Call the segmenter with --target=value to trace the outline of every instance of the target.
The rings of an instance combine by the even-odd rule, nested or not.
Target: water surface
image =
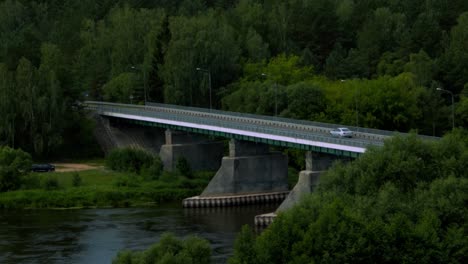
[[[73,210],[38,210],[0,211],[0,263],[87,263],[111,263],[118,251],[123,249],[140,250],[146,249],[152,244],[158,241],[164,232],[170,232],[181,238],[190,235],[196,235],[208,240],[212,247],[213,263],[226,263],[227,258],[231,255],[235,236],[242,226],[246,224],[253,226],[254,216],[258,214],[272,212],[277,208],[277,204],[271,205],[219,208],[184,209],[178,204],[171,204],[158,208],[93,209]]]

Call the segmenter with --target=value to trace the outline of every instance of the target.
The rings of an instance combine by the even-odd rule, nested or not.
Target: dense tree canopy
[[[354,162],[335,166],[322,178],[318,190],[289,211],[280,214],[269,228],[256,238],[249,229],[244,228],[238,238],[235,247],[235,254],[229,263],[439,263],[465,263],[468,247],[467,230],[468,174],[464,168],[468,160],[468,137],[459,131],[446,137],[439,142],[423,142],[414,136],[404,138],[398,137],[386,142],[383,148],[369,150]]]
[[[463,96],[459,96],[466,84],[468,2],[463,0],[445,1],[416,0],[412,1],[326,0],[210,1],[206,0],[190,1],[136,1],[132,0],[98,1],[2,0],[0,4],[0,128],[1,144],[22,148],[38,156],[55,155],[77,137],[68,133],[77,122],[89,127],[80,114],[74,113],[77,100],[92,99],[141,104],[144,100],[204,107],[209,107],[210,89],[213,107],[232,110],[348,124],[403,131],[414,129],[430,135],[440,135],[451,128],[449,93],[434,92],[436,87],[441,87],[454,93],[457,110],[456,126],[466,124]]]

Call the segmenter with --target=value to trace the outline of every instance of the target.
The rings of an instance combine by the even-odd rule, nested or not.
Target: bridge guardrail
[[[394,131],[390,131],[368,128],[359,127],[347,125],[326,123],[313,121],[292,119],[288,118],[278,117],[259,115],[247,113],[242,113],[219,110],[184,106],[165,104],[147,102],[147,105],[150,106],[168,108],[190,111],[203,112],[207,114],[216,114],[234,116],[244,118],[249,118],[256,119],[295,124],[300,125],[321,127],[322,128],[333,129],[339,127],[347,127],[356,132],[362,134],[368,134],[363,136],[365,138],[370,138],[379,139],[374,135],[386,136],[384,137],[393,136],[399,134],[408,134],[404,132]],[[438,140],[441,138],[425,135],[418,135],[418,136],[427,140]]]

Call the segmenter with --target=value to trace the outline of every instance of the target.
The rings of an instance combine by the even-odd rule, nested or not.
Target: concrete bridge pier
[[[259,215],[255,217],[255,225],[262,226],[266,226],[270,224],[279,213],[291,208],[301,200],[306,195],[314,191],[314,189],[319,185],[320,175],[328,169],[338,157],[327,154],[319,153],[314,153],[308,150],[305,155],[306,169],[300,172],[299,175],[298,181],[293,189],[275,212],[267,214]]]
[[[221,159],[223,155],[224,142],[208,140],[205,136],[186,132],[167,129],[165,132],[165,144],[161,146],[159,155],[164,165],[164,170],[172,171],[176,169],[177,160],[181,157],[184,157],[188,162],[193,170],[215,170],[219,168]]]
[[[275,201],[280,201],[284,199],[288,193],[287,174],[287,157],[279,152],[270,152],[269,146],[265,144],[236,140],[232,139],[229,144],[229,156],[223,157],[221,166],[216,174],[200,196],[188,198],[183,201],[183,207],[205,207],[228,206]]]

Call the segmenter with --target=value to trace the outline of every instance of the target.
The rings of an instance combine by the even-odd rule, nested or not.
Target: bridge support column
[[[328,154],[318,153],[314,153],[310,151],[306,151],[305,157],[306,169],[300,172],[299,175],[298,181],[293,189],[274,213],[255,216],[255,225],[269,225],[275,218],[277,213],[284,211],[293,207],[297,203],[306,195],[314,191],[314,189],[318,186],[321,174],[324,172],[339,158]]]
[[[161,146],[160,152],[159,154],[165,169],[171,171],[175,169],[177,161],[180,157],[184,157],[188,162],[193,170],[216,170],[220,164],[220,160],[223,155],[223,151],[224,147],[223,142],[218,142],[212,141],[201,135],[193,134],[187,132],[177,131],[167,129],[165,132],[165,144]]]
[[[285,198],[288,192],[287,175],[287,157],[279,152],[269,152],[269,145],[236,140],[230,140],[230,155],[227,157],[223,157],[221,166],[216,174],[200,196],[192,197],[184,200],[183,206],[188,207],[224,206],[273,201],[280,201]]]

